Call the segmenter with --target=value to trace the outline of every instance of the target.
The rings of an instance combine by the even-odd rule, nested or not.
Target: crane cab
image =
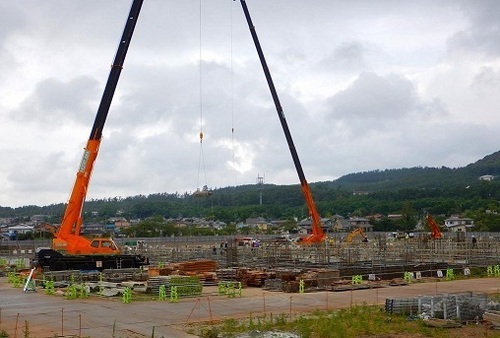
[[[119,252],[118,248],[115,243],[111,238],[94,238],[90,243],[90,250],[95,249],[96,249],[96,252],[101,253],[117,254]]]

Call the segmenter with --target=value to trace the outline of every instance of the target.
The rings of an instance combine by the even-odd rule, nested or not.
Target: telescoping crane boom
[[[301,188],[308,208],[312,224],[312,233],[302,240],[306,243],[319,243],[325,241],[326,235],[322,229],[320,217],[315,205],[310,188],[304,174],[286,119],[276,90],[262,49],[254,26],[245,0],[240,0],[257,52],[270,90],[272,95],[278,116],[280,120],[297,173],[301,184]]]
[[[103,268],[134,267],[144,260],[140,257],[129,255],[120,255],[119,249],[111,238],[99,238],[89,239],[81,235],[82,220],[82,212],[94,164],[98,154],[104,126],[130,43],[143,2],[143,0],[133,0],[127,21],[115,56],[88,141],[84,150],[80,165],[77,172],[75,182],[60,226],[55,234],[52,245],[52,250],[43,250],[38,255],[38,264],[48,266],[54,270],[68,268],[78,268],[87,267],[96,268],[96,264]]]
[[[431,230],[431,232],[430,237],[433,239],[440,239],[444,236],[443,235],[439,227],[433,218],[430,214],[426,214],[426,219]]]

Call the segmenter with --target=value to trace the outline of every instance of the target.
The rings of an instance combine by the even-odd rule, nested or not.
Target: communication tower
[[[260,174],[258,174],[257,179],[257,184],[259,187],[259,205],[262,205],[262,186],[264,183],[265,176],[260,176]]]

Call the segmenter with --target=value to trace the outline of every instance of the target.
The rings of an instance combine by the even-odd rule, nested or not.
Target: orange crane
[[[427,214],[426,216],[426,220],[431,230],[431,232],[430,237],[433,239],[439,239],[443,237],[443,235],[439,227],[433,218],[430,214]]]
[[[299,177],[302,192],[308,207],[309,214],[312,224],[312,233],[301,241],[309,244],[316,243],[321,243],[326,239],[326,235],[322,229],[321,220],[316,208],[310,188],[304,174],[288,125],[276,90],[262,49],[254,26],[247,6],[245,0],[240,0],[257,52],[270,90],[272,95],[278,116],[280,120],[297,173]]]
[[[38,251],[36,261],[37,265],[48,267],[52,270],[77,269],[91,269],[136,267],[146,262],[145,258],[132,255],[121,255],[117,246],[111,238],[99,238],[89,239],[80,234],[83,221],[82,212],[92,172],[93,166],[98,154],[104,126],[124,62],[143,2],[143,0],[134,0],[113,62],[90,135],[83,154],[81,162],[76,175],[76,179],[60,226],[54,235],[52,249],[43,249]]]

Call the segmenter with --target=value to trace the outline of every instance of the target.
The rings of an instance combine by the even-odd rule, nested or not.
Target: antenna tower
[[[259,205],[262,205],[262,186],[264,183],[264,176],[260,176],[260,174],[258,174],[257,179],[257,184],[258,184],[260,188],[259,195]]]

